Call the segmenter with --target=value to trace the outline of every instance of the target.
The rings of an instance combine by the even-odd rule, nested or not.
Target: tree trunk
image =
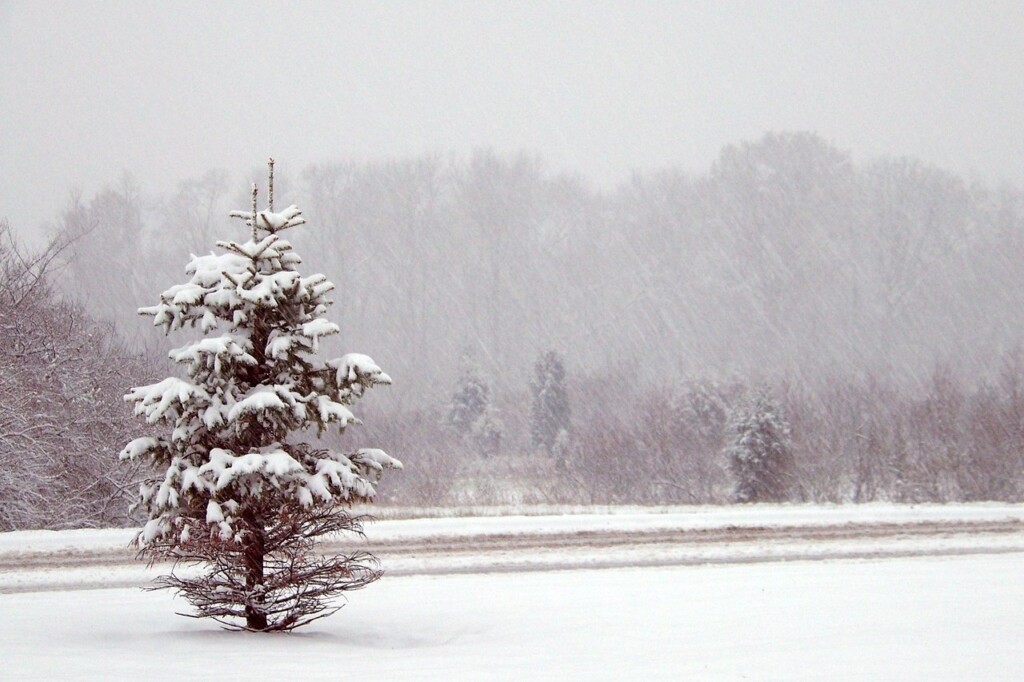
[[[265,610],[263,590],[264,578],[265,532],[262,521],[253,511],[245,515],[249,532],[246,540],[243,558],[246,576],[246,590],[249,596],[245,609],[246,619],[246,627],[251,630],[261,631],[267,629],[268,623]]]

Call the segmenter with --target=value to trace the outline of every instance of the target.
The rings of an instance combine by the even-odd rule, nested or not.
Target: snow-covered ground
[[[227,680],[231,679],[516,680],[1019,680],[1024,626],[1024,554],[909,559],[467,575],[388,577],[352,597],[348,606],[335,616],[290,635],[256,635],[220,632],[213,624],[175,617],[170,596],[123,589],[0,595],[0,653],[4,679],[64,679]]]
[[[342,612],[289,635],[225,633],[214,624],[175,616],[187,606],[168,595],[115,586],[140,583],[150,574],[130,561],[126,531],[0,533],[0,679],[278,679],[289,675],[312,679],[492,679],[1019,680],[1024,627],[1024,508],[1011,504],[942,507],[807,507],[684,509],[572,515],[380,521],[369,528],[370,543],[379,546],[388,576],[364,591],[353,593]]]

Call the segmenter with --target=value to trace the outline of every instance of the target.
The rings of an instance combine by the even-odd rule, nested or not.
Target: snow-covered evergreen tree
[[[447,425],[462,436],[470,433],[486,412],[490,405],[490,385],[474,362],[464,355],[461,361],[460,374],[457,385],[450,402],[446,419]]]
[[[305,222],[296,206],[273,212],[273,163],[271,159],[268,209],[257,212],[255,184],[251,211],[230,214],[245,221],[251,232],[246,242],[218,241],[222,253],[193,257],[186,270],[191,280],[164,291],[157,305],[139,309],[167,332],[197,326],[204,336],[170,352],[170,358],[183,366],[188,378],[169,377],[157,383],[132,389],[126,398],[149,423],[168,426],[167,436],[135,438],[120,454],[124,460],[149,459],[156,473],[141,484],[139,504],[150,518],[136,540],[145,556],[205,565],[204,573],[182,577],[172,572],[157,584],[180,591],[202,615],[247,630],[288,630],[337,611],[330,602],[342,592],[364,586],[380,577],[374,558],[366,554],[323,556],[311,552],[314,542],[324,534],[345,531],[361,532],[361,518],[350,515],[349,504],[371,500],[383,470],[402,465],[377,448],[341,453],[310,443],[309,438],[359,422],[348,407],[370,387],[392,381],[368,356],[354,353],[324,362],[316,356],[320,340],[340,330],[324,317],[331,303],[327,295],[334,287],[323,274],[304,277],[296,270],[301,260],[280,233]]]
[[[530,383],[532,399],[531,412],[531,434],[533,445],[544,450],[561,464],[569,432],[571,414],[565,380],[566,375],[563,360],[557,352],[550,350],[540,356],[534,366],[534,376]]]
[[[459,378],[445,417],[446,425],[460,438],[473,442],[482,454],[488,456],[496,454],[500,449],[504,433],[504,426],[491,402],[491,385],[475,361],[471,352],[467,351],[460,356]]]
[[[779,502],[787,499],[793,470],[789,424],[782,416],[768,388],[761,388],[747,405],[735,414],[730,427],[733,442],[726,450],[729,467],[735,482],[735,499],[740,502]]]

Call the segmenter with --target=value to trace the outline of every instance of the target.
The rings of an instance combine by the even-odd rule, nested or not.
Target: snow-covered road
[[[794,506],[632,509],[576,514],[394,519],[370,524],[366,541],[347,540],[326,545],[327,551],[342,551],[356,546],[376,553],[389,576],[565,570],[577,569],[732,564],[806,560],[1024,553],[1024,507],[1017,505],[902,506],[870,505],[833,507]],[[127,587],[141,585],[167,568],[138,563],[128,545],[133,531],[118,529],[56,532],[37,531],[0,534],[0,593]]]

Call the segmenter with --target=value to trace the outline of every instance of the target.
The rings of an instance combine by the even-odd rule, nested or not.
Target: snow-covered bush
[[[793,473],[793,460],[790,441],[790,426],[782,416],[768,389],[760,388],[747,405],[735,413],[730,429],[734,440],[726,450],[729,467],[735,482],[735,499],[740,502],[778,502],[787,500]]]
[[[0,531],[34,528],[69,528],[124,525],[126,490],[135,472],[129,467],[116,468],[111,458],[132,428],[130,415],[118,401],[125,374],[134,375],[140,368],[107,327],[98,324],[77,305],[60,300],[50,285],[56,278],[50,267],[67,245],[69,238],[61,233],[42,251],[28,252],[15,241],[6,222],[0,221],[0,436]]]
[[[122,460],[150,460],[156,472],[142,484],[138,503],[150,518],[136,540],[146,556],[203,564],[207,569],[197,577],[164,576],[158,586],[175,588],[193,604],[200,616],[213,617],[227,626],[253,630],[289,630],[337,610],[330,601],[342,592],[364,586],[381,576],[372,557],[363,553],[324,557],[311,551],[317,538],[341,531],[361,532],[360,518],[349,515],[348,505],[371,500],[382,472],[402,465],[377,448],[339,452],[311,443],[309,437],[359,422],[349,408],[370,387],[392,381],[368,356],[352,353],[326,362],[316,357],[320,341],[340,330],[325,318],[333,285],[324,275],[302,276],[297,269],[300,259],[280,233],[305,222],[295,205],[275,213],[273,209],[273,164],[271,160],[268,209],[257,212],[255,185],[251,212],[232,212],[252,230],[249,241],[218,241],[222,253],[193,257],[186,270],[191,279],[162,293],[159,304],[139,310],[167,332],[197,327],[203,336],[169,352],[170,358],[182,366],[188,378],[173,377],[131,390],[125,398],[149,424],[163,425],[170,430],[164,436],[136,438],[122,450]]]
[[[668,400],[669,425],[671,449],[670,465],[664,475],[676,492],[685,493],[684,499],[690,502],[708,502],[723,499],[727,476],[720,454],[726,443],[729,405],[736,387],[723,386],[708,378],[687,380],[673,390]]]

